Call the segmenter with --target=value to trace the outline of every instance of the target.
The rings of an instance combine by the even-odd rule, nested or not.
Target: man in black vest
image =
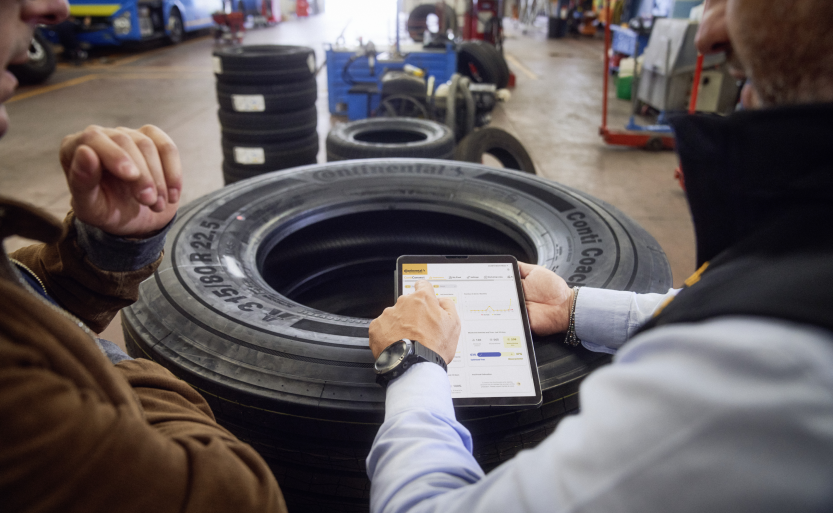
[[[673,121],[697,238],[698,270],[681,289],[662,294],[641,294],[585,288],[571,290],[562,279],[542,267],[521,265],[532,331],[545,334],[567,331],[567,341],[616,354],[613,364],[590,375],[581,386],[581,413],[564,420],[549,438],[485,476],[471,454],[471,435],[455,420],[447,378],[440,365],[417,363],[388,385],[385,420],[368,458],[372,511],[582,511],[697,512],[833,511],[833,228],[833,162],[827,145],[833,138],[833,3],[829,0],[707,0],[697,42],[700,52],[727,51],[736,75],[749,78],[742,95],[746,110],[725,118],[690,116]],[[398,339],[415,339],[450,362],[455,352],[459,322],[454,306],[438,301],[429,286],[403,298],[370,325],[370,345],[376,356]]]

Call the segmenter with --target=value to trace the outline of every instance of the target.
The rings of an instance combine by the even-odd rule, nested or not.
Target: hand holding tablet
[[[418,341],[416,348],[426,347],[442,355],[448,366],[449,381],[455,406],[535,406],[541,403],[540,385],[517,261],[511,256],[402,256],[397,261],[397,306],[387,309],[370,327],[371,347],[376,357],[387,347],[402,338]],[[455,339],[450,329],[442,329],[438,319],[459,318]],[[403,355],[397,357],[418,359],[416,354]],[[456,351],[452,356],[449,351],[456,341]]]

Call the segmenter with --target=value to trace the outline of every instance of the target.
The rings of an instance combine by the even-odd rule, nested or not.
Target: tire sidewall
[[[410,118],[373,118],[338,125],[329,132],[326,142],[328,161],[369,158],[395,158],[399,157],[420,158],[450,158],[454,149],[454,135],[447,126],[432,121]],[[374,132],[391,132],[400,131],[421,134],[426,138],[420,141],[403,143],[380,143],[366,142],[356,138],[364,134]]]
[[[477,163],[481,163],[483,155],[495,150],[500,150],[508,154],[515,162],[511,163],[501,161],[506,168],[535,174],[535,169],[533,161],[521,142],[509,133],[497,128],[487,127],[473,132],[465,137],[458,145],[455,151],[455,160]],[[499,159],[500,161],[500,156],[494,156]]]

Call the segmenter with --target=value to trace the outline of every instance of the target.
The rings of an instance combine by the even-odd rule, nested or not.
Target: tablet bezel
[[[512,264],[515,281],[518,304],[526,305],[517,259],[510,255],[402,255],[397,260],[395,285],[395,293],[397,301],[403,289],[403,281],[402,266],[406,264],[420,264],[424,263],[445,264],[466,264],[499,263]],[[531,357],[529,361],[535,390],[535,396],[493,397],[467,398],[453,398],[454,407],[498,407],[503,408],[536,407],[542,405],[542,394],[538,369],[526,307],[521,310],[521,316],[524,329],[524,336],[528,353]]]

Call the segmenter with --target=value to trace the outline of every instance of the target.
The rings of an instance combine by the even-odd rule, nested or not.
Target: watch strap
[[[411,340],[413,352],[409,355],[395,368],[389,372],[384,374],[378,374],[376,377],[376,382],[384,387],[392,380],[402,375],[409,368],[416,363],[425,362],[435,363],[440,366],[447,372],[447,366],[443,358],[438,354],[432,350],[424,346],[417,341]]]
[[[423,345],[417,341],[413,341],[415,355],[427,362],[434,363],[440,366],[443,370],[447,372],[447,366],[445,361],[439,354]]]

